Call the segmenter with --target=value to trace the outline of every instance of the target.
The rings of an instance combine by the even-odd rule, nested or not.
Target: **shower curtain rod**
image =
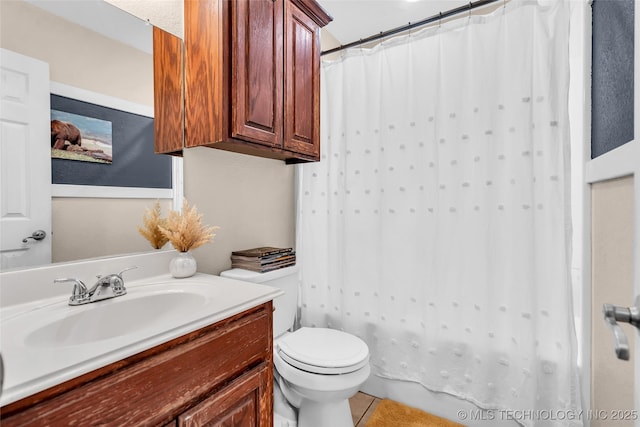
[[[496,2],[501,0],[478,0],[465,5],[455,8],[449,10],[419,21],[395,28],[363,39],[321,52],[322,56],[340,51],[349,48],[375,41],[381,39],[425,25],[465,12]]]

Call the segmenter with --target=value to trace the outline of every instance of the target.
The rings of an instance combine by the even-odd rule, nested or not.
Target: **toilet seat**
[[[365,342],[356,336],[341,331],[324,328],[310,328],[304,327],[296,331],[288,334],[276,342],[277,352],[284,361],[294,367],[307,372],[326,375],[336,375],[354,372],[368,364],[369,358],[369,350]]]

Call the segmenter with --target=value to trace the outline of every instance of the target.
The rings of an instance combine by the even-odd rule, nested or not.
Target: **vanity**
[[[1,421],[3,426],[100,424],[113,426],[132,425],[184,426],[217,425],[272,426],[272,300],[282,292],[270,287],[201,274],[185,279],[174,279],[163,273],[173,252],[168,251],[49,266],[15,273],[1,273],[2,321],[1,353],[4,360],[4,384],[2,396]],[[41,279],[54,275],[65,278],[73,272],[80,276],[121,270],[131,265],[138,265],[136,270],[125,273],[127,292],[124,296],[75,307],[67,304],[71,286],[62,286],[62,291]],[[22,287],[43,287],[44,299],[28,300]]]

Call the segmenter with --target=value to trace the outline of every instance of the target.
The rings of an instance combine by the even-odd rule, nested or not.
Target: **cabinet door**
[[[216,393],[198,405],[178,417],[178,427],[228,426],[239,427],[267,427],[272,425],[272,417],[273,407],[271,397],[272,391],[272,380],[267,363],[263,364],[244,374]]]
[[[283,102],[282,98],[283,76],[283,0],[232,1],[232,38],[231,93],[232,105],[231,109],[232,137],[273,147],[282,148],[282,130]]]
[[[182,40],[175,36],[157,27],[153,27],[154,92],[154,109],[155,113],[154,128],[155,153],[181,154],[183,145],[183,63]]]
[[[286,36],[285,45],[285,110],[284,149],[309,156],[313,160],[319,160],[320,82],[320,47],[319,26],[295,5],[291,1],[287,1],[285,8],[285,32]]]

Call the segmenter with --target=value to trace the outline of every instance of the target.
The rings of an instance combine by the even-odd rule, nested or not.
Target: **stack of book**
[[[291,248],[261,247],[251,249],[231,252],[232,268],[240,268],[263,273],[295,265],[296,261],[295,251]]]

